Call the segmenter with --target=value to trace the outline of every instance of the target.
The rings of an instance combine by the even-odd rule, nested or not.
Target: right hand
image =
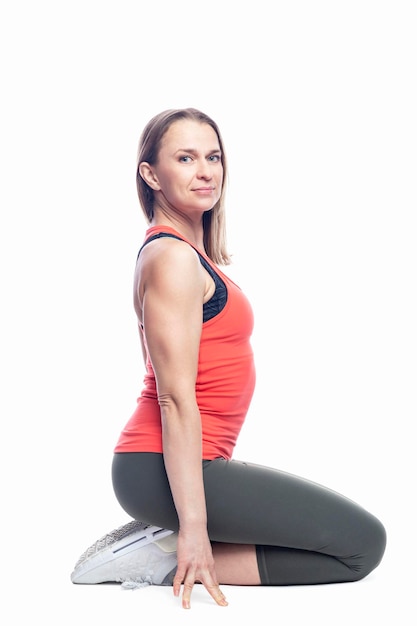
[[[173,590],[176,597],[180,597],[181,585],[183,585],[182,602],[182,608],[190,608],[190,599],[194,584],[199,582],[202,583],[217,604],[221,606],[227,606],[227,602],[225,597],[218,584],[217,579],[211,545],[206,531],[201,531],[185,532],[180,530],[178,535],[177,554],[177,570],[173,582]]]

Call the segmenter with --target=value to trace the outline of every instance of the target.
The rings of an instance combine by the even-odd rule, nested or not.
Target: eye
[[[218,162],[222,159],[221,158],[220,154],[213,154],[208,157],[208,159],[209,161],[214,162]]]
[[[179,158],[179,161],[182,162],[186,163],[190,162],[191,158],[192,157],[188,155],[184,155]]]

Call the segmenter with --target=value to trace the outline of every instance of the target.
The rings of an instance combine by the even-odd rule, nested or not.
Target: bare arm
[[[226,603],[217,583],[211,547],[207,532],[207,521],[202,469],[201,419],[195,395],[195,389],[202,324],[202,306],[207,287],[207,276],[193,250],[186,244],[172,241],[158,243],[158,255],[155,247],[149,249],[143,259],[139,276],[138,295],[147,345],[157,381],[158,397],[161,409],[164,461],[180,524],[178,544],[178,567],[174,582],[174,594],[179,595],[181,583],[184,583],[183,606],[188,609],[191,591],[195,581],[201,581],[219,604]]]

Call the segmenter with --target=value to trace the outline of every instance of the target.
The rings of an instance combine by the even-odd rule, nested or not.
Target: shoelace
[[[117,542],[118,541],[135,532],[144,530],[150,526],[137,520],[132,520],[132,521],[113,530],[100,538],[86,550],[83,553],[78,560],[74,569],[93,555]]]

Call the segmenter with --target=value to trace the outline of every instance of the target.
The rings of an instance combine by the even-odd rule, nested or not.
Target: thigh
[[[373,551],[378,552],[385,539],[385,531],[381,523],[363,508],[347,498],[325,487],[300,477],[275,469],[245,462],[218,459],[202,463],[206,497],[209,535],[213,541],[271,546],[319,552],[337,556],[366,554]],[[114,490],[119,503],[130,516],[145,522],[178,531],[178,519],[167,476],[162,455],[154,453],[121,453],[114,456],[112,472]]]
[[[369,548],[369,543],[379,542],[385,531],[379,521],[364,509],[349,499],[321,485],[279,470],[244,462],[217,459],[206,464],[204,471],[208,516],[209,535],[213,541],[275,546],[321,552],[331,555],[352,554],[352,548],[359,551]]]

